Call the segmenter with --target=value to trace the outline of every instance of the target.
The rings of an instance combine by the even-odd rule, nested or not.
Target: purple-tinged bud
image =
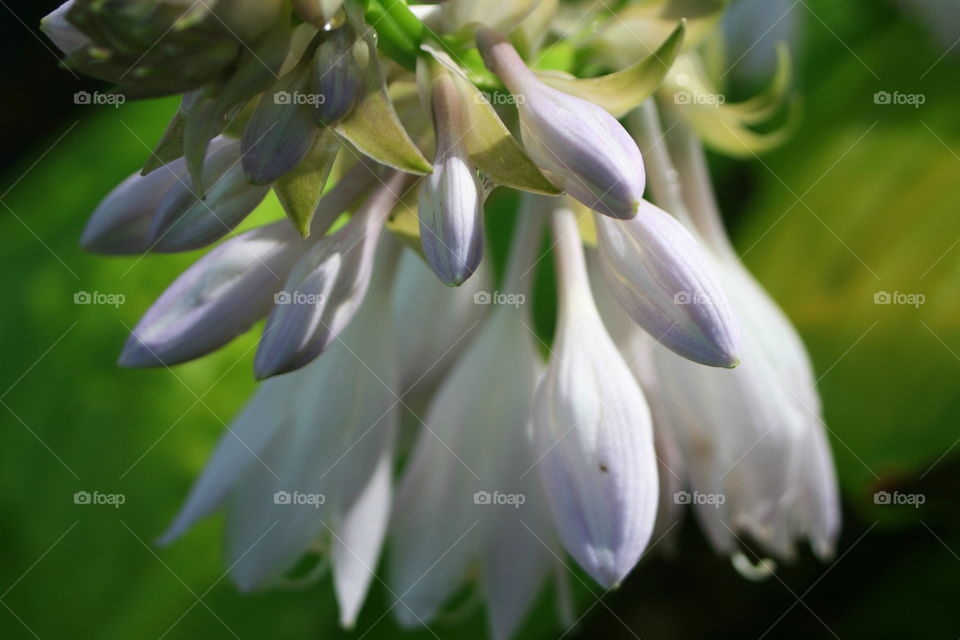
[[[260,380],[301,368],[321,354],[349,323],[364,300],[371,277],[377,244],[386,218],[399,198],[407,179],[405,175],[397,174],[370,195],[347,225],[338,231],[317,241],[293,268],[269,316],[254,362],[255,376]]]
[[[296,67],[262,95],[255,111],[244,130],[241,143],[243,169],[249,181],[254,184],[269,184],[295,168],[308,154],[318,130],[311,114],[313,107],[308,103],[316,101],[314,96],[307,91],[307,75],[304,69]]]
[[[545,85],[526,66],[513,46],[498,34],[488,29],[477,30],[477,43],[487,67],[498,76],[516,98],[523,142],[526,150],[537,165],[562,189],[587,206],[608,216],[625,219],[634,218],[639,208],[645,186],[645,175],[641,154],[636,144],[620,123],[603,108]]]
[[[606,282],[619,303],[639,325],[660,342],[683,357],[711,366],[731,368],[739,364],[739,336],[738,325],[711,261],[690,233],[674,217],[644,200],[636,217],[625,222],[595,215],[600,257]]]
[[[288,273],[308,245],[285,220],[236,236],[208,253],[179,276],[146,313],[131,334],[118,362],[123,366],[132,367],[168,366],[201,357],[223,346],[267,315]]]
[[[569,553],[600,584],[607,588],[619,584],[636,563],[651,537],[657,512],[658,476],[650,411],[638,383],[604,327],[591,294],[576,220],[570,209],[558,209],[553,219],[559,300],[559,320],[547,371],[536,393],[534,416],[534,438],[541,457],[538,466],[559,538]]]
[[[352,30],[345,26],[331,32],[326,40],[320,44],[311,62],[309,70],[309,87],[315,99],[312,112],[315,120],[319,126],[323,127],[331,125],[348,116],[353,109],[360,95],[362,88],[362,77],[360,68],[353,52]]]
[[[164,196],[187,173],[184,159],[179,159],[143,177],[139,172],[130,176],[108,194],[96,208],[85,226],[80,242],[81,246],[88,251],[108,255],[128,255],[144,253],[150,249],[151,241],[150,232],[151,220]]]
[[[465,113],[461,104],[462,97],[449,76],[441,75],[434,82],[432,92],[432,106],[436,143],[436,153],[433,172],[424,179],[419,200],[420,235],[425,257],[440,280],[449,285],[458,286],[467,280],[479,266],[483,249],[483,190],[476,170],[471,164],[462,142],[466,131]]]
[[[204,166],[204,174],[210,181],[206,195],[199,197],[190,178],[186,177],[174,184],[162,200],[151,226],[152,250],[160,252],[178,252],[202,248],[225,236],[240,224],[260,203],[269,192],[270,186],[251,185],[246,180],[240,163],[239,144],[234,143],[209,154]]]

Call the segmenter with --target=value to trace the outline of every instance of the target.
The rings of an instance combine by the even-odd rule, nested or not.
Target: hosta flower
[[[330,554],[343,625],[351,626],[373,578],[390,510],[394,438],[398,419],[397,380],[393,332],[380,322],[390,309],[390,284],[396,259],[396,248],[382,253],[371,287],[372,291],[346,335],[326,357],[297,372],[265,382],[223,438],[173,524],[161,540],[169,543],[202,517],[221,507],[227,509],[226,541],[231,577],[245,590],[259,589],[276,582],[317,542]]]
[[[390,582],[399,599],[394,611],[403,626],[417,626],[431,620],[473,569],[479,571],[494,638],[510,638],[539,592],[555,560],[546,506],[534,467],[536,460],[528,435],[534,392],[542,365],[526,323],[530,320],[522,307],[497,306],[469,339],[469,344],[435,394],[427,413],[410,461],[401,479],[391,531],[392,546]],[[521,278],[534,258],[542,220],[526,219],[503,288],[521,295],[529,292],[529,278]]]
[[[433,173],[425,179],[420,195],[419,213],[421,234],[426,258],[442,281],[450,285],[460,285],[473,274],[480,262],[483,244],[482,210],[483,190],[475,168],[471,165],[462,141],[468,124],[453,80],[446,76],[440,76],[434,82],[431,96],[437,149]]]
[[[522,135],[525,147],[535,162],[568,193],[592,209],[615,218],[631,218],[637,213],[644,190],[645,180],[642,157],[636,144],[623,127],[605,110],[587,101],[552,88],[540,81],[527,67],[512,46],[495,32],[486,29],[478,31],[477,41],[487,66],[498,75],[517,100]]]
[[[643,200],[637,217],[627,221],[617,221],[595,215],[601,262],[606,279],[614,295],[636,322],[662,343],[686,358],[711,366],[732,367],[738,363],[739,342],[737,324],[709,259],[691,235],[671,215]]]
[[[543,458],[538,464],[559,536],[566,549],[595,580],[607,588],[618,584],[635,564],[650,538],[656,515],[658,483],[650,413],[642,391],[604,328],[592,297],[577,228],[572,211],[561,209],[553,219],[560,299],[559,322],[549,367],[538,389],[534,419],[537,447]]]
[[[797,541],[808,538],[815,553],[825,559],[831,557],[840,525],[838,490],[812,368],[801,339],[784,314],[740,262],[724,232],[709,183],[701,149],[684,126],[671,139],[680,170],[683,200],[677,208],[691,213],[691,230],[706,240],[713,263],[742,326],[742,365],[731,371],[697,367],[657,346],[653,351],[657,379],[668,416],[685,459],[690,490],[706,498],[695,503],[696,514],[715,549],[732,557],[736,566],[749,577],[762,577],[774,566],[765,560],[752,567],[741,550],[742,534],[773,556],[789,560],[793,558]],[[681,385],[698,390],[695,394],[680,392]]]
[[[264,321],[251,369],[260,386],[216,448],[162,542],[170,542],[203,516],[223,508],[229,574],[245,591],[320,578],[329,564],[343,626],[352,627],[370,588],[382,583],[399,624],[417,628],[441,617],[455,595],[476,582],[493,638],[513,638],[550,577],[563,593],[572,563],[605,589],[620,585],[652,544],[675,528],[682,490],[727,498],[696,507],[711,542],[746,572],[760,573],[738,551],[742,532],[776,556],[789,557],[796,539],[808,537],[822,556],[831,550],[838,524],[835,482],[809,363],[793,328],[733,256],[696,172],[665,167],[660,134],[644,141],[649,167],[620,118],[632,128],[681,80],[676,68],[699,70],[693,46],[719,17],[723,6],[659,0],[583,16],[596,35],[561,43],[565,25],[555,0],[484,3],[462,0],[411,9],[401,0],[211,0],[196,6],[180,0],[71,0],[44,19],[43,28],[75,69],[113,82],[130,97],[183,94],[179,109],[144,167],[108,194],[92,215],[80,241],[86,249],[112,255],[210,248],[158,298],[133,329],[119,359],[127,367],[169,366],[203,357]],[[757,123],[781,104],[776,92],[720,112],[723,122]],[[485,219],[486,196],[500,186],[523,191],[514,228],[502,210]],[[725,141],[700,110],[679,105],[675,116],[715,142]],[[288,219],[241,228],[272,191]],[[533,284],[550,259],[556,268],[557,308]],[[557,46],[565,55],[550,56],[551,70],[538,69],[538,48]],[[626,42],[621,23],[644,36],[645,54]],[[688,225],[685,205],[708,213]],[[656,203],[643,200],[649,170]],[[553,336],[541,320],[556,313]],[[500,246],[485,250],[486,231]],[[409,419],[399,435],[401,408]]]

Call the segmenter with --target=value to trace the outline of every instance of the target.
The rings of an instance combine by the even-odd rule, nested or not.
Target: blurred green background
[[[781,4],[790,13],[734,69],[742,82],[774,34],[793,33],[806,112],[801,130],[785,147],[760,159],[741,162],[712,158],[721,199],[744,260],[787,310],[806,340],[816,366],[843,492],[845,529],[835,563],[823,566],[808,555],[763,584],[746,582],[709,549],[691,521],[685,525],[676,557],[645,559],[623,587],[598,603],[586,589],[577,594],[583,619],[565,638],[957,638],[960,634],[960,511],[955,495],[960,481],[960,303],[960,45],[960,25],[922,18],[912,2],[810,0]],[[389,599],[376,584],[353,635],[338,631],[332,590],[327,582],[304,590],[242,595],[224,578],[218,519],[206,520],[173,547],[158,550],[150,541],[166,527],[221,431],[253,388],[250,370],[254,333],[243,337],[219,353],[171,371],[121,371],[113,363],[131,326],[194,255],[109,259],[85,255],[76,244],[86,217],[107,190],[140,166],[177,104],[169,100],[111,106],[74,106],[71,94],[97,85],[56,68],[55,56],[35,28],[56,1],[1,8],[5,74],[0,222],[3,365],[0,379],[2,560],[0,570],[0,638],[267,638],[398,637],[390,616],[378,620]],[[463,620],[432,626],[440,638],[482,638],[486,632],[480,611]],[[555,638],[564,632],[543,603],[522,637]],[[923,494],[920,508],[874,505],[877,490]],[[75,491],[125,494],[122,507],[74,505]],[[80,291],[123,294],[126,302],[118,307],[74,305]],[[923,106],[874,104],[877,91],[924,94]],[[924,294],[920,307],[874,304],[877,292]]]

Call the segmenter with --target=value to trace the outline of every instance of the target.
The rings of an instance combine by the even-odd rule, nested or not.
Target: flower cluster
[[[714,203],[700,141],[731,155],[759,151],[780,141],[790,126],[761,135],[751,127],[789,109],[787,58],[769,90],[743,104],[692,98],[715,93],[699,46],[723,12],[724,2],[629,2],[614,15],[592,15],[576,2],[455,0],[410,7],[403,0],[133,1],[70,0],[45,19],[43,29],[65,55],[65,65],[117,84],[117,91],[136,97],[183,94],[181,105],[145,168],[110,192],[90,218],[81,242],[90,251],[116,255],[197,250],[218,243],[175,280],[134,328],[119,359],[127,367],[169,366],[207,355],[264,320],[253,368],[261,386],[225,434],[163,540],[168,543],[206,514],[225,509],[228,564],[239,587],[256,590],[284,581],[308,553],[320,555],[314,577],[331,567],[344,626],[355,623],[385,545],[389,550],[385,582],[402,625],[427,626],[465,582],[476,581],[488,604],[492,635],[512,637],[545,582],[568,579],[566,555],[606,589],[622,582],[650,546],[675,527],[682,504],[691,503],[711,543],[749,577],[769,573],[773,560],[750,562],[744,552],[751,543],[773,558],[790,559],[804,537],[822,558],[831,554],[839,525],[835,480],[810,363],[795,330],[735,256]],[[494,261],[485,251],[485,199],[499,185],[524,192],[504,277],[494,286]],[[535,330],[528,300],[550,254],[558,294],[553,338]],[[289,219],[233,233],[272,191]],[[427,407],[422,420],[407,402]]]

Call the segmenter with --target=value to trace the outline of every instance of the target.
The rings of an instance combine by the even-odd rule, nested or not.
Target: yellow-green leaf
[[[685,19],[687,23],[687,31],[683,47],[688,50],[699,44],[718,22],[727,6],[729,0],[642,0],[628,5],[601,24],[595,37],[585,43],[596,57],[615,67],[622,67],[640,58],[651,54],[655,49],[674,29],[678,21]]]
[[[339,146],[333,134],[327,130],[323,130],[315,138],[308,155],[291,171],[279,178],[273,185],[274,192],[297,231],[305,238],[309,236],[311,223],[336,157]]]
[[[649,98],[658,88],[681,50],[686,28],[682,20],[661,44],[656,51],[622,70],[599,77],[579,79],[569,75],[556,72],[541,72],[537,75],[544,83],[554,88],[584,99],[604,108],[614,116],[619,118]]]
[[[367,93],[349,116],[335,126],[335,130],[364,154],[381,163],[402,171],[421,175],[431,172],[432,167],[410,137],[399,118],[387,91],[383,74],[377,56],[370,54],[366,75]]]

